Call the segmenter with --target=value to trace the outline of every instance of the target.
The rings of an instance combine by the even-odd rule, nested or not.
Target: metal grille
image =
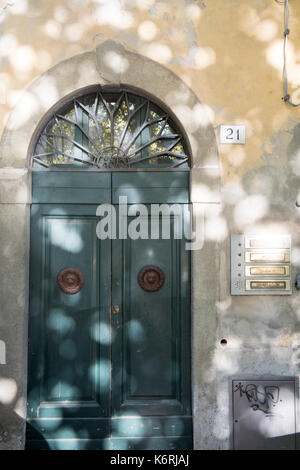
[[[154,103],[145,98],[126,91],[117,92],[97,92],[77,98],[51,117],[41,134],[39,138],[32,157],[33,166],[52,167],[69,167],[110,169],[115,168],[163,168],[178,167],[187,168],[191,165],[183,137],[171,117]]]

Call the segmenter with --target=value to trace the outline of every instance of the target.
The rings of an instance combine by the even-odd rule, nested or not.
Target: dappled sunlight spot
[[[192,150],[193,148],[194,155],[198,155],[197,154],[199,148],[199,144],[198,141],[194,136],[190,134],[189,136],[189,140],[191,145]],[[202,167],[202,162],[198,162],[198,164],[197,166],[201,165]],[[195,159],[197,162],[197,157]]]
[[[7,98],[11,83],[10,77],[9,74],[4,73],[0,73],[0,104],[7,104],[8,100]],[[6,120],[5,117],[6,112],[5,115],[3,112],[3,122],[7,121]]]
[[[94,381],[94,378],[98,376],[98,370],[100,374],[100,384],[101,390],[108,389],[110,384],[110,361],[108,360],[102,359],[100,360],[89,367],[88,373],[90,380]]]
[[[105,54],[104,60],[106,65],[112,69],[115,73],[123,73],[127,71],[129,67],[129,63],[127,59],[123,57],[119,54],[113,51],[110,51]]]
[[[179,120],[180,120],[185,123],[186,127],[190,127],[189,126],[190,123],[192,127],[193,128],[189,130],[192,132],[198,128],[194,125],[194,123],[192,114],[191,110],[192,111],[190,107],[186,105],[182,104],[175,104],[173,108],[174,111]]]
[[[127,329],[128,337],[131,341],[135,342],[139,342],[144,341],[144,330],[141,324],[138,320],[132,320],[127,323]]]
[[[46,110],[48,110],[59,98],[55,79],[51,77],[45,77],[42,81],[41,80],[35,88],[35,95],[38,99],[40,104]]]
[[[294,63],[290,65],[288,71],[288,79],[292,86],[297,87],[300,85],[300,64],[298,63]],[[299,90],[296,90],[296,96],[299,96]]]
[[[60,342],[59,348],[59,352],[62,358],[69,360],[74,360],[77,356],[77,350],[76,345],[73,340],[69,339],[65,339]]]
[[[197,184],[197,187],[196,184],[193,188],[193,200],[196,202],[207,202],[216,201],[219,199],[219,195],[217,191],[213,191],[207,186],[203,184]]]
[[[286,436],[294,432],[292,423],[294,422],[293,412],[295,400],[294,392],[288,389],[281,385],[280,388],[280,396],[284,395],[284,400],[280,400],[277,407],[274,410],[274,416],[269,416],[267,420],[263,414],[260,415],[260,419],[258,423],[256,416],[252,421],[248,413],[247,420],[247,426],[250,430],[252,426],[254,430],[258,428],[258,429],[262,435],[266,438],[275,438],[281,436]],[[272,425],[272,421],[276,421],[276,425]]]
[[[13,256],[15,251],[15,247],[11,244],[8,242],[3,246],[2,247],[2,253],[4,257],[9,258]]]
[[[22,95],[22,91],[20,90],[12,90],[8,93],[7,98],[7,100],[8,104],[12,107],[14,107]]]
[[[266,51],[266,57],[269,64],[271,65],[280,72],[280,76],[281,76],[283,65],[283,41],[281,40],[277,40],[273,42],[272,42]],[[294,49],[290,43],[289,44],[289,61],[290,59],[291,61],[294,56]]]
[[[154,256],[154,251],[153,249],[149,247],[148,249],[147,247],[147,255],[150,259],[151,258]]]
[[[270,170],[267,170],[271,173],[269,174],[264,174],[262,173],[258,175],[258,174],[253,177],[250,182],[247,182],[248,190],[249,193],[256,194],[260,194],[260,193],[274,201],[274,193],[276,189],[275,185],[278,184]]]
[[[79,439],[78,432],[77,432],[70,426],[62,426],[54,433],[55,439]],[[80,439],[86,439],[90,436],[89,435],[87,430],[81,428],[80,431]]]
[[[156,0],[135,0],[136,7],[140,9],[145,11],[149,9],[150,7],[154,5],[155,1]]]
[[[219,312],[222,313],[226,313],[227,310],[231,307],[232,303],[232,299],[231,297],[227,297],[225,300],[216,302],[216,306],[217,306]]]
[[[16,202],[22,202],[26,201],[28,193],[28,191],[27,187],[24,186],[17,189],[16,198]]]
[[[247,36],[254,37],[261,42],[265,42],[273,40],[276,36],[278,32],[278,24],[274,20],[270,19],[261,19],[256,10],[251,7],[247,6],[242,8],[240,12],[241,19],[240,24],[240,28]]]
[[[52,60],[51,55],[45,50],[40,50],[38,51],[37,52],[37,60],[36,67],[40,70],[42,71],[47,69],[51,66]]]
[[[91,325],[90,330],[90,334],[93,339],[97,342],[101,344],[107,345],[110,344],[110,326],[108,323],[104,322],[100,322],[98,326],[98,323]]]
[[[101,0],[97,0],[97,4],[101,4],[95,8],[93,12],[99,24],[107,24],[122,30],[130,28],[134,23],[134,19],[131,13],[130,13],[124,9],[123,4],[120,0],[110,0],[109,2]]]
[[[153,43],[146,47],[145,51],[147,56],[154,60],[158,62],[165,63],[166,63],[171,60],[172,56],[172,53],[170,48],[166,45],[165,45],[158,43]]]
[[[254,223],[250,230],[246,229],[244,233],[250,234],[254,233],[261,237],[266,238],[266,240],[275,241],[278,236],[283,235],[289,235],[289,228],[287,224],[278,222],[272,222],[265,221],[261,222]]]
[[[248,35],[252,35],[253,30],[260,21],[260,17],[257,13],[256,9],[248,5],[246,6],[242,6],[239,13],[240,19],[239,26],[241,30],[242,31],[246,34]]]
[[[85,30],[84,26],[80,23],[73,23],[66,26],[65,25],[64,32],[64,36],[70,41],[78,41],[81,39],[85,32]]]
[[[190,132],[196,132],[199,128],[206,127],[210,125],[214,118],[214,113],[212,109],[208,106],[197,103],[193,108],[183,104],[175,104],[173,109],[177,117],[183,122]]]
[[[8,129],[12,130],[16,130],[24,125],[35,113],[39,107],[38,100],[30,92],[26,91],[22,95],[11,115],[9,120],[7,124]],[[16,143],[16,152],[20,144],[17,140]]]
[[[293,266],[297,266],[300,267],[300,248],[296,247],[293,247],[292,254],[292,262]]]
[[[249,196],[238,202],[234,210],[234,219],[236,224],[238,228],[243,229],[246,227],[244,226],[251,224],[264,217],[267,213],[269,208],[269,204],[267,198],[260,194]]]
[[[62,390],[63,392],[63,396],[66,397],[78,396],[80,392],[78,388],[74,386],[69,383],[61,381],[60,381],[54,385],[51,389],[50,391],[50,395],[51,397],[55,397],[58,399],[62,397]]]
[[[238,372],[239,368],[237,358],[234,358],[230,357],[224,349],[217,349],[215,352],[213,362],[215,367],[218,371],[222,371],[227,373],[234,374]]]
[[[17,385],[15,380],[10,378],[0,378],[0,403],[7,405],[11,404],[15,399],[17,394]]]
[[[61,23],[65,23],[66,22],[70,19],[71,13],[69,9],[63,6],[57,6],[54,8],[53,15],[55,20]]]
[[[3,34],[0,38],[0,55],[3,57],[7,57],[11,56],[17,48],[18,46],[18,42],[15,36],[16,35],[8,34]]]
[[[208,168],[204,168],[204,172],[213,170],[215,172],[210,175],[213,177],[219,177],[221,172],[221,169],[219,163],[219,157],[215,152],[211,152],[207,157],[203,159],[203,167],[207,166],[206,167]],[[219,169],[219,173],[217,175],[215,169],[217,168]],[[213,167],[211,168],[208,167]]]
[[[29,9],[28,0],[16,0],[18,1],[10,2],[10,7],[9,12],[15,15],[24,15]]]
[[[228,154],[227,158],[229,162],[230,163],[234,166],[238,166],[242,164],[246,157],[246,153],[244,148],[240,146],[238,147],[239,146],[236,147],[231,149],[231,150]]]
[[[30,71],[35,66],[36,60],[36,54],[33,48],[27,45],[22,46],[18,47],[14,50],[14,53],[9,56],[9,60],[16,72],[21,72],[25,73]]]
[[[61,216],[66,215],[66,210],[61,207],[57,207],[53,208],[49,208],[49,215],[56,215]]]
[[[252,33],[256,38],[257,39],[263,42],[269,41],[273,40],[276,36],[278,31],[278,27],[276,23],[274,21],[270,20],[263,20],[265,21],[260,21],[255,27],[252,32]]]
[[[83,248],[83,241],[81,236],[76,230],[76,223],[74,224],[66,220],[64,221],[55,220],[51,225],[51,230],[49,236],[52,244],[59,247],[67,252],[76,253],[80,252]]]
[[[154,39],[157,33],[157,26],[151,21],[145,21],[141,23],[138,28],[138,33],[141,39],[145,41],[150,41]]]
[[[207,219],[213,219],[220,216],[222,213],[222,206],[219,204],[211,204],[205,208],[205,215]]]
[[[200,127],[205,127],[209,125],[214,121],[215,115],[214,111],[213,110],[210,106],[197,103],[193,108],[192,113],[192,117],[195,122],[197,126],[197,128]]]
[[[273,128],[277,130],[281,128],[285,128],[287,123],[287,114],[283,112],[282,108],[278,113],[274,114],[272,121],[272,124]],[[267,142],[266,141],[265,146],[268,144],[271,145]]]
[[[292,92],[291,93],[291,101],[294,103],[299,103],[300,101],[300,88],[297,89]],[[300,67],[298,65],[298,69],[297,70],[299,75],[300,71]],[[297,86],[297,85],[299,82],[295,85]]]
[[[56,410],[56,414],[59,413],[60,415],[61,416],[56,416],[55,419],[51,420],[47,420],[47,431],[53,431],[58,428],[59,428],[61,424],[63,421],[63,415],[61,410]]]
[[[128,436],[128,434],[138,438],[143,438],[145,434],[146,429],[145,428],[144,420],[141,416],[136,418],[120,419],[117,423],[117,429],[119,433],[119,435],[123,435]]]
[[[183,105],[183,104],[188,102],[190,97],[190,94],[188,90],[178,89],[174,90],[171,90],[167,93],[166,98],[167,102],[172,104],[172,107],[176,105]]]
[[[14,408],[14,412],[19,416],[24,419],[26,419],[26,412],[25,401],[23,397],[22,397],[18,399]]]
[[[199,20],[200,17],[202,12],[199,6],[195,4],[190,4],[185,7],[185,13],[187,18],[192,21]]]
[[[220,173],[221,169],[214,166],[206,166],[208,167],[204,167],[203,170],[204,174],[210,179],[217,179],[220,177]],[[206,161],[208,161],[207,159]]]
[[[226,336],[227,340],[226,349],[240,349],[243,345],[243,341],[241,338],[233,336],[228,336],[228,335]],[[218,342],[218,347],[223,349],[225,347],[219,343]]]
[[[297,150],[295,154],[293,154],[291,158],[289,163],[291,167],[293,174],[297,176],[300,176],[300,149],[298,150]]]
[[[190,52],[192,56],[193,62],[194,67],[200,70],[202,70],[212,65],[216,62],[216,54],[214,50],[210,47],[202,47],[194,46],[191,50]]]
[[[215,217],[209,219],[205,221],[205,238],[207,239],[221,242],[221,241],[225,240],[228,235],[228,228],[227,223],[224,217]]]
[[[62,27],[60,23],[51,19],[52,20],[47,21],[44,26],[43,29],[45,33],[45,34],[54,39],[59,39],[61,35],[62,31]]]
[[[47,321],[47,327],[62,334],[66,334],[74,330],[76,326],[76,324],[73,318],[65,314],[65,312],[61,309],[55,308],[49,310]]]

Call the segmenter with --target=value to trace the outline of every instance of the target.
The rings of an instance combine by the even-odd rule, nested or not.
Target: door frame
[[[42,392],[43,384],[35,372],[41,365],[42,350],[36,349],[42,347],[42,341],[34,339],[41,335],[40,322],[34,317],[40,310],[40,303],[44,295],[39,287],[39,280],[42,272],[48,272],[47,265],[49,261],[49,248],[44,252],[48,231],[44,235],[40,235],[38,230],[39,224],[43,221],[42,227],[46,228],[46,221],[50,222],[53,217],[55,220],[65,213],[70,215],[71,220],[77,214],[80,219],[94,215],[94,225],[96,218],[96,208],[100,202],[107,203],[109,199],[117,205],[119,188],[123,187],[122,196],[124,192],[130,200],[127,205],[143,203],[149,205],[156,202],[160,204],[180,204],[183,215],[189,200],[188,184],[189,180],[189,171],[177,173],[178,177],[172,180],[172,188],[169,182],[174,172],[165,173],[153,178],[153,172],[147,174],[146,183],[144,175],[140,174],[141,185],[135,183],[139,179],[134,175],[125,174],[121,171],[112,175],[110,171],[101,172],[95,171],[92,176],[83,170],[74,170],[71,178],[70,172],[62,171],[55,176],[55,172],[49,171],[37,171],[35,175],[35,182],[33,195],[32,220],[35,230],[32,236],[31,244],[34,249],[33,255],[38,256],[38,263],[34,262],[35,258],[31,258],[32,264],[31,274],[32,292],[31,302],[32,314],[30,326],[30,362],[31,371],[30,380],[33,391],[30,396],[28,435],[29,448],[38,448],[39,442],[42,447],[47,444],[42,440],[55,439],[56,431],[52,431],[52,424],[49,429],[48,418],[56,418],[60,415],[59,411],[62,403],[56,400],[52,405],[45,395],[35,391],[36,386]],[[140,415],[147,426],[149,437],[145,438],[152,445],[157,445],[158,434],[152,435],[150,431],[150,424],[155,421],[161,421],[158,427],[162,430],[159,440],[166,441],[166,445],[172,448],[191,448],[191,426],[192,422],[191,411],[191,398],[190,394],[191,380],[190,368],[184,365],[190,363],[191,348],[190,331],[190,253],[185,250],[185,239],[175,240],[171,241],[170,249],[175,250],[174,255],[179,266],[183,263],[182,275],[178,277],[178,269],[171,268],[173,256],[165,259],[166,269],[172,269],[168,273],[174,275],[175,286],[178,282],[179,290],[182,294],[182,303],[177,305],[176,314],[170,306],[168,316],[174,320],[182,322],[182,328],[176,330],[181,332],[178,337],[180,348],[176,353],[180,366],[180,395],[173,396],[174,390],[172,385],[172,394],[161,401],[161,397],[157,397],[157,402],[136,402],[134,406],[150,406],[152,412]],[[123,249],[122,239],[106,240],[97,245],[97,252],[104,249],[107,254],[107,247],[111,245],[112,265],[114,265],[114,259],[118,258],[119,250]],[[112,436],[106,436],[113,445],[124,445],[125,439],[133,440],[131,445],[135,445],[133,437],[126,436],[125,430],[123,444],[121,438],[116,438],[116,427]],[[127,413],[115,414],[113,406],[111,413],[104,421],[108,426],[109,420],[122,422]],[[64,417],[64,425],[73,423],[67,418],[72,418],[72,400],[69,411],[64,408],[60,409]],[[59,292],[56,283],[51,282],[48,286],[49,279],[53,280],[53,274],[44,276],[49,289]],[[89,411],[87,415],[81,410],[73,416],[82,416],[85,426],[91,426],[87,421]],[[107,298],[103,305],[115,301],[107,291],[107,286],[105,291]],[[97,446],[95,434],[87,445]],[[65,263],[59,258],[57,269],[61,269]],[[132,200],[132,189],[138,189],[138,200],[136,194]],[[119,345],[115,344],[112,349],[116,353],[121,345],[121,341]],[[112,400],[116,397],[116,391],[110,390]],[[96,412],[95,416],[101,423],[101,413]],[[46,315],[48,302],[42,303],[46,310],[42,309]],[[133,412],[139,414],[140,409],[133,408]],[[75,188],[79,190],[68,192],[69,188]],[[113,290],[118,283],[114,282],[111,286]],[[182,228],[185,221],[180,217]],[[63,444],[64,437],[61,442],[57,441],[59,446]],[[186,318],[185,312],[188,307],[188,318]],[[168,242],[162,241],[154,243],[164,244]],[[106,263],[110,273],[110,262]],[[122,276],[122,284],[127,280]],[[184,276],[185,271],[189,273],[188,277]],[[113,252],[113,243],[117,251]],[[172,335],[169,343],[173,344]],[[110,186],[110,197],[107,191]],[[90,187],[86,189],[88,180]],[[80,269],[83,270],[82,260]],[[169,429],[166,433],[165,425]],[[180,431],[181,425],[185,429]],[[154,190],[149,193],[150,187]],[[168,302],[173,302],[170,297]],[[178,434],[173,432],[178,429]],[[128,424],[131,428],[130,419]],[[48,230],[51,226],[47,224]],[[101,275],[104,275],[101,268]],[[121,297],[124,303],[125,298]],[[151,237],[149,241],[151,247]],[[126,253],[130,244],[126,248]],[[36,412],[40,408],[40,413]],[[102,445],[102,441],[97,444]],[[150,300],[148,293],[147,299]],[[186,282],[187,277],[189,282]]]

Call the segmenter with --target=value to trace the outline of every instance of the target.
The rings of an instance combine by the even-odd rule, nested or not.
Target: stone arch
[[[31,145],[40,129],[38,124],[50,113],[57,102],[63,103],[67,96],[79,90],[96,84],[105,85],[122,85],[142,90],[146,93],[153,96],[171,109],[184,129],[191,147],[194,168],[213,167],[218,168],[218,154],[215,133],[204,106],[199,101],[196,96],[181,79],[165,67],[139,54],[128,50],[122,45],[111,40],[99,44],[96,50],[77,55],[58,64],[51,68],[28,87],[11,113],[4,131],[1,142],[0,165],[4,167],[23,168],[28,166],[28,155],[31,151]]]

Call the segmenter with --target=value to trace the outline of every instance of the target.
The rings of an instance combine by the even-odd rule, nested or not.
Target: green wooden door
[[[162,237],[162,222],[164,215],[157,215],[158,236],[154,239],[149,238],[101,240],[95,235],[99,219],[95,211],[100,203],[113,203],[116,213],[116,220],[128,226],[137,219],[133,212],[128,216],[124,216],[124,206],[120,204],[119,196],[127,197],[129,213],[134,204],[145,204],[150,211],[151,203],[179,204],[183,211],[188,200],[188,172],[103,173],[65,172],[33,172],[33,200],[31,216],[31,245],[28,402],[27,448],[78,449],[192,449],[192,426],[190,396],[190,297],[189,285],[190,273],[189,252],[185,250],[185,241],[173,237],[178,214],[170,217],[170,240]],[[81,289],[76,293],[64,292],[58,284],[59,276],[66,268],[77,269],[81,277]],[[164,279],[154,290],[143,282],[143,270],[150,271],[154,267]],[[144,214],[144,223],[151,216]]]

